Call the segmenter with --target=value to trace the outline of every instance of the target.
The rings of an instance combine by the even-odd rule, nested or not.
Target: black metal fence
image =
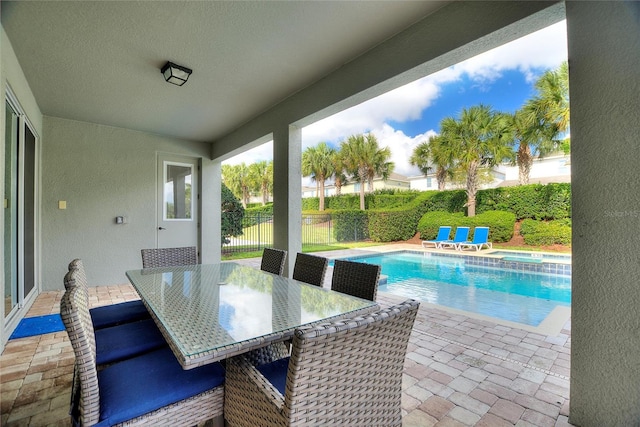
[[[227,254],[231,253],[260,251],[266,247],[273,247],[273,215],[265,213],[245,213],[243,224],[243,235],[228,238],[229,242],[222,247],[223,253]],[[331,246],[337,244],[335,224],[331,214],[304,214],[302,217],[302,242],[303,246]],[[364,240],[358,232],[348,233],[349,239],[341,238],[340,241],[351,241]]]

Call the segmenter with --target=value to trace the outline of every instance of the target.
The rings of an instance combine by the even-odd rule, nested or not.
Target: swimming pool
[[[349,260],[382,265],[381,274],[387,276],[386,284],[381,281],[379,291],[416,299],[426,302],[537,327],[557,306],[570,306],[571,296],[570,275],[542,273],[526,270],[499,268],[468,262],[471,256],[440,256],[436,254],[406,251],[392,253],[344,258]]]

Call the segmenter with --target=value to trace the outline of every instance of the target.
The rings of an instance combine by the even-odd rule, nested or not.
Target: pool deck
[[[509,326],[490,318],[471,317],[466,313],[447,310],[422,303],[411,335],[404,369],[402,402],[404,427],[457,426],[537,426],[568,427],[571,324],[567,319],[559,332],[550,334],[535,332],[514,324]],[[71,423],[67,414],[72,380],[73,352],[65,331],[9,341],[0,357],[1,426],[67,426]],[[130,284],[90,288],[90,305],[95,306],[138,299]],[[337,258],[369,253],[423,249],[418,244],[394,244],[353,250],[325,252],[319,255]],[[58,313],[62,291],[42,292],[30,310],[28,316]],[[380,292],[377,301],[384,306],[401,301],[402,297]],[[254,258],[238,262],[259,267],[260,259]],[[323,286],[330,286],[331,270]]]

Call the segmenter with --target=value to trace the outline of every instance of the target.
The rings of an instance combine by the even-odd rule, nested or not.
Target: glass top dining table
[[[230,262],[224,263],[130,270],[126,274],[184,369],[189,369],[262,347],[274,342],[290,339],[297,327],[311,323],[368,313],[377,308],[377,303],[333,291],[262,271],[255,268]]]

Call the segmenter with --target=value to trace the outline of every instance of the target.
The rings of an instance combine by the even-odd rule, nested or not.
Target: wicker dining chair
[[[332,290],[369,300],[375,301],[376,299],[381,266],[377,265],[343,260],[335,260],[334,264],[331,287]]]
[[[193,265],[198,263],[196,247],[194,245],[189,247],[162,248],[144,249],[141,250],[143,268],[169,267],[178,266]]]
[[[417,301],[409,300],[402,303],[365,316],[302,327],[295,331],[291,356],[263,365],[255,366],[243,355],[227,360],[224,418],[231,427],[333,425],[376,426],[402,426],[401,404],[403,367],[409,338],[419,305]]]
[[[73,419],[73,425],[87,426],[172,425],[194,425],[223,414],[225,369],[217,362],[190,370],[183,370],[168,347],[131,359],[113,364],[101,370],[97,370],[95,337],[88,314],[81,309],[84,298],[81,287],[73,287],[65,292],[60,303],[61,316],[74,351],[75,364],[70,413]]]
[[[64,276],[64,285],[68,292],[72,290],[77,290],[77,300],[75,304],[77,309],[91,325],[92,333],[96,350],[96,364],[105,365],[138,356],[167,346],[166,340],[154,322],[151,318],[100,329],[93,328],[93,321],[89,307],[88,293],[87,286],[83,282],[85,278],[78,269],[72,269]]]
[[[262,257],[260,269],[273,274],[282,275],[284,270],[285,261],[287,253],[287,251],[271,248],[264,248]]]
[[[92,308],[90,310],[91,319],[94,329],[97,330],[141,320],[151,319],[149,312],[144,305],[141,300],[130,301]],[[83,263],[81,259],[73,259],[68,266],[68,271],[77,270],[77,279],[68,283],[65,280],[65,287],[71,284],[78,285],[82,285],[88,300],[88,292],[86,275]]]
[[[326,258],[308,254],[301,253],[297,253],[293,273],[293,279],[314,285],[322,287],[327,269],[328,259]]]

